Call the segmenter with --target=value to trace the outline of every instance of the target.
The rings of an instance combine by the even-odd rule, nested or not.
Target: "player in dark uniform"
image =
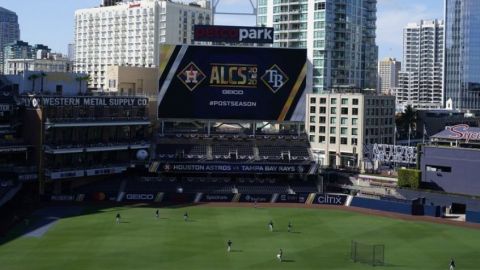
[[[184,220],[185,222],[188,221],[188,214],[189,213],[185,212],[183,218],[184,216]]]
[[[230,252],[231,251],[232,241],[230,240],[228,240],[227,245],[227,251]]]
[[[157,209],[155,213],[156,219],[159,219],[159,210]]]
[[[119,213],[117,213],[116,218],[116,223],[119,224],[120,222],[121,217]]]
[[[452,270],[456,269],[455,268],[455,262],[453,258],[451,260],[449,269]]]
[[[289,221],[287,228],[288,228],[288,232],[291,232],[292,226],[291,222]]]
[[[268,224],[270,231],[273,232],[273,221],[271,220]]]

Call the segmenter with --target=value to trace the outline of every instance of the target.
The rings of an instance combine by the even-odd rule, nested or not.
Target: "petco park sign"
[[[194,25],[194,37],[195,41],[225,42],[236,43],[273,43],[274,29],[265,27],[239,27],[235,26],[209,25]]]

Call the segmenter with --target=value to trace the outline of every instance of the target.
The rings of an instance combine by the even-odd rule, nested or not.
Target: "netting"
[[[354,262],[358,262],[372,265],[373,266],[377,266],[384,265],[384,257],[385,253],[384,249],[385,249],[384,245],[380,244],[374,244],[376,245],[371,244],[361,243],[356,241],[352,241],[351,246],[351,258]]]

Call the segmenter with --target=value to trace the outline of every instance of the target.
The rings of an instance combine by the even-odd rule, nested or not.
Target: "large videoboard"
[[[163,119],[213,119],[236,120],[283,121],[302,121],[304,116],[304,101],[307,64],[306,50],[299,49],[264,48],[173,45],[164,45],[161,50],[161,59],[158,104],[158,118]]]

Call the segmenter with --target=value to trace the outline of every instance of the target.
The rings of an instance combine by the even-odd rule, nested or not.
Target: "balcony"
[[[45,153],[50,154],[68,154],[73,153],[94,152],[117,151],[125,150],[138,149],[146,149],[150,148],[150,143],[145,140],[141,140],[139,141],[130,141],[110,143],[104,143],[82,144],[76,144],[54,145],[45,145],[44,148]]]
[[[119,126],[130,125],[128,126],[137,125],[150,125],[150,120],[146,117],[87,117],[83,118],[48,118],[45,124],[46,128],[65,127],[81,127],[104,126]]]
[[[93,176],[113,174],[118,174],[126,171],[130,164],[109,164],[111,165],[95,166],[84,168],[75,168],[53,169],[48,169],[45,171],[45,175],[52,180],[68,179],[72,178],[76,178],[88,176]]]

